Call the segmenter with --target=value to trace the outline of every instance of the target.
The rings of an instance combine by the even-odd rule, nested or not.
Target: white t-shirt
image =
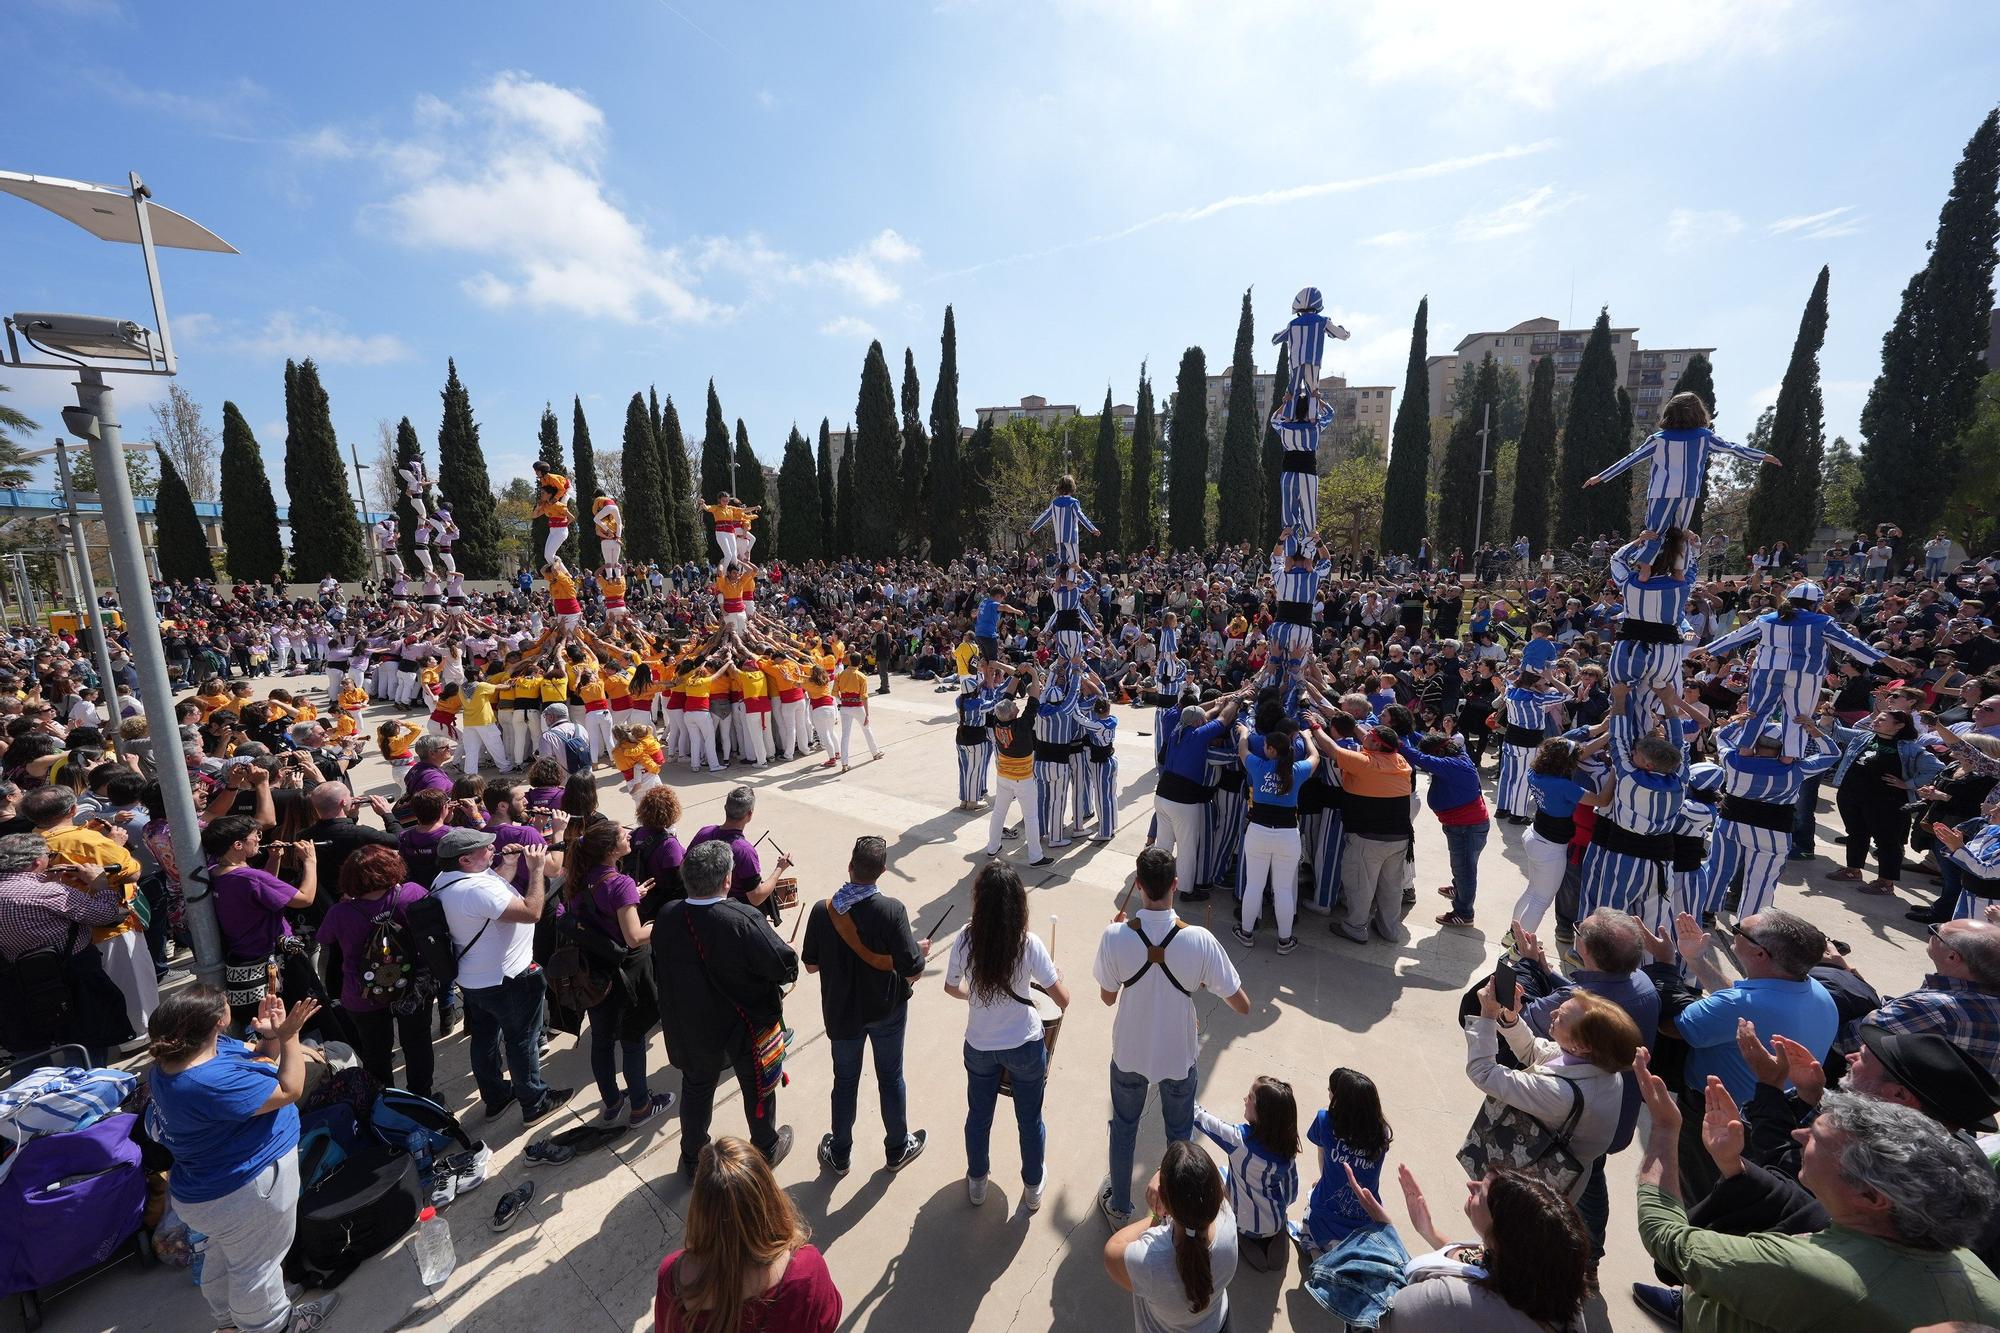
[[[1060,982],[1060,975],[1044,944],[1031,932],[1026,936],[1025,947],[1007,988],[1013,995],[1003,995],[993,1002],[971,992],[965,1043],[980,1052],[1011,1050],[1043,1037],[1042,1021],[1028,1000],[1031,982],[1050,989]],[[961,931],[951,951],[945,984],[968,990],[970,930]]]
[[[1164,966],[1190,994],[1183,994],[1156,964],[1121,992],[1123,982],[1147,965],[1147,938],[1157,944],[1171,932],[1175,914],[1170,910],[1142,910],[1135,918],[1146,939],[1124,922],[1105,928],[1093,964],[1093,977],[1101,990],[1120,992],[1114,1019],[1112,1062],[1120,1069],[1156,1081],[1185,1078],[1195,1066],[1200,1044],[1191,992],[1204,988],[1226,998],[1242,988],[1238,973],[1213,933],[1188,924],[1166,945]]]
[[[498,920],[508,906],[520,898],[508,882],[490,870],[474,874],[447,871],[434,882],[433,891],[440,900],[456,949],[464,951],[460,957],[458,983],[462,988],[483,989],[500,985],[506,978],[518,975],[533,965],[533,923]]]

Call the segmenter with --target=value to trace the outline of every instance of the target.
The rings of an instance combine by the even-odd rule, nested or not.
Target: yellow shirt
[[[730,524],[744,524],[747,513],[741,508],[733,505],[713,504],[701,506],[711,516],[716,525],[720,527]]]
[[[451,697],[437,700],[433,705],[432,711],[434,720],[442,721],[456,718],[464,706],[465,698],[462,692]]]
[[[140,868],[136,857],[112,838],[93,829],[74,827],[43,835],[48,843],[51,861],[57,864],[105,867],[108,881],[118,890],[122,900],[129,904],[135,894]],[[99,942],[122,935],[134,927],[137,919],[129,914],[118,925],[92,929],[92,941]]]
[[[301,702],[294,708],[294,721],[299,722],[316,721],[319,716],[316,706],[308,702]]]
[[[577,596],[575,580],[559,570],[552,570],[547,578],[549,593],[554,601],[575,601]]]
[[[639,740],[629,743],[619,743],[613,747],[611,758],[614,766],[629,781],[639,768],[656,775],[660,770],[663,758],[662,749],[649,729]]]
[[[524,670],[514,674],[511,679],[511,697],[515,699],[538,700],[540,693],[540,677],[533,672]]]
[[[353,711],[365,708],[368,698],[366,691],[357,685],[350,684],[343,687],[338,700],[339,707],[344,711]]]
[[[336,739],[343,739],[356,735],[358,729],[351,714],[342,713],[334,722],[331,732],[331,736]]]
[[[713,690],[714,678],[705,674],[696,673],[688,675],[680,687],[689,704],[699,709],[706,708],[708,700]]]
[[[809,676],[801,682],[812,708],[831,705],[832,685],[817,683]]]
[[[221,695],[196,695],[194,701],[202,707],[202,719],[204,723],[217,711],[230,705],[232,701],[231,696],[225,694]]]
[[[398,722],[388,742],[388,758],[394,761],[408,756],[415,742],[423,734],[423,728],[415,723],[405,722]]]
[[[541,677],[539,685],[541,701],[545,704],[566,702],[568,695],[568,681],[566,676]]]
[[[607,668],[600,675],[604,696],[610,701],[614,708],[623,707],[625,702],[631,695],[631,681],[633,672],[628,668],[622,670]]]
[[[737,690],[747,699],[767,698],[769,694],[768,683],[762,671],[753,669],[749,671],[732,669],[730,674]]]
[[[600,705],[605,702],[606,691],[601,679],[577,684],[576,691],[579,699],[588,707],[594,704]]]
[[[841,671],[834,681],[834,689],[840,695],[842,707],[863,707],[869,692],[868,679],[860,671],[850,667]]]
[[[960,643],[953,651],[953,656],[956,666],[957,673],[961,676],[968,674],[971,660],[978,651],[975,645],[967,643]]]
[[[462,702],[461,719],[467,727],[491,725],[495,721],[494,702],[499,688],[493,683],[483,681],[462,686],[460,698]]]

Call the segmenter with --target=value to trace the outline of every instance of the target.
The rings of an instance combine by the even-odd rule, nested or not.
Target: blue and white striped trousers
[[[1608,683],[1679,692],[1681,666],[1690,648],[1685,644],[1644,642],[1635,640],[1620,639],[1613,642],[1607,673]]]
[[[984,800],[988,791],[988,779],[993,750],[992,742],[988,740],[975,745],[957,745],[960,801],[970,803]]]
[[[1091,766],[1087,751],[1080,746],[1068,757],[1069,784],[1072,807],[1071,824],[1080,834],[1088,827],[1097,809],[1096,790],[1092,783]]]
[[[1052,632],[1052,651],[1056,656],[1073,662],[1082,660],[1085,647],[1085,631],[1078,629],[1059,629]]]
[[[1088,785],[1094,800],[1097,831],[1093,836],[1095,840],[1109,841],[1115,833],[1117,817],[1117,794],[1118,766],[1115,754],[1102,763],[1092,761],[1088,765],[1089,780]]]
[[[1306,813],[1301,816],[1302,853],[1312,870],[1312,889],[1304,905],[1315,912],[1332,913],[1339,901],[1341,861],[1344,838],[1344,819],[1338,809]]]
[[[1285,471],[1280,474],[1281,512],[1281,523],[1288,530],[1300,536],[1308,535],[1317,530],[1316,511],[1318,477],[1316,472],[1301,472]]]
[[[1775,891],[1788,851],[1789,831],[1774,830],[1720,818],[1715,824],[1698,907],[1687,909],[1697,913],[1722,911],[1730,887],[1740,873],[1743,881],[1737,915],[1739,920],[1772,907]]]
[[[1243,791],[1217,788],[1208,804],[1202,851],[1201,883],[1213,887],[1230,886],[1234,891],[1238,886],[1236,873],[1247,815],[1247,805]]]
[[[1781,722],[1783,730],[1783,754],[1795,758],[1804,754],[1806,735],[1796,719],[1811,716],[1818,703],[1823,678],[1815,673],[1763,668],[1750,671],[1743,704],[1750,714],[1744,735],[1755,738],[1773,718]]]
[[[1070,767],[1066,759],[1051,761],[1036,758],[1033,765],[1041,837],[1044,849],[1068,844],[1065,836],[1066,802],[1070,778]]]
[[[1534,813],[1530,792],[1529,776],[1530,766],[1536,752],[1534,748],[1510,744],[1503,741],[1500,746],[1500,762],[1496,793],[1496,803],[1501,814],[1528,817]]]
[[[1663,534],[1671,528],[1686,528],[1692,523],[1700,496],[1672,497],[1653,497],[1648,499],[1644,528],[1658,534]],[[1661,537],[1643,540],[1632,557],[1634,563],[1652,564],[1660,553]]]
[[[1670,863],[1650,861],[1593,844],[1586,849],[1581,867],[1580,896],[1577,920],[1581,920],[1599,907],[1610,907],[1630,913],[1652,930],[1670,929],[1674,910],[1663,879],[1671,874]]]

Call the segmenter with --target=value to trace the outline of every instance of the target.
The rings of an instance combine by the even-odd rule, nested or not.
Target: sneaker
[[[492,1154],[491,1149],[482,1141],[476,1141],[472,1150],[456,1153],[442,1159],[442,1166],[451,1173],[455,1181],[457,1193],[463,1195],[476,1190],[487,1180]]]
[[[1232,928],[1232,933],[1237,942],[1245,948],[1254,947],[1255,940],[1252,934],[1239,926]]]
[[[1683,1294],[1679,1288],[1639,1283],[1633,1283],[1632,1294],[1635,1304],[1667,1326],[1676,1329],[1680,1328],[1683,1303]]]
[[[1336,921],[1329,924],[1329,931],[1353,943],[1362,944],[1368,943],[1369,937],[1367,931],[1351,931],[1344,922]]]
[[[627,1113],[627,1100],[622,1096],[615,1101],[604,1104],[599,1117],[599,1122],[608,1124],[617,1121]]]
[[[966,1180],[968,1196],[972,1205],[977,1206],[982,1205],[986,1197],[988,1181],[987,1177],[980,1177],[968,1176]]]
[[[921,1155],[927,1143],[927,1131],[919,1130],[907,1136],[901,1153],[887,1163],[888,1169],[893,1173],[899,1172]]]
[[[432,1186],[428,1198],[429,1206],[440,1212],[448,1209],[457,1196],[456,1176],[448,1170],[438,1169],[434,1173]]]
[[[337,1292],[329,1292],[312,1301],[293,1304],[286,1326],[287,1333],[311,1333],[324,1325],[330,1317],[338,1302],[339,1296]]]
[[[847,1175],[851,1168],[851,1164],[836,1157],[834,1151],[834,1136],[830,1132],[822,1136],[816,1154],[817,1159],[821,1167],[840,1177]]]
[[[779,1127],[777,1134],[777,1141],[767,1155],[767,1163],[774,1168],[785,1159],[793,1147],[794,1136],[792,1128],[788,1125]]]
[[[550,1088],[537,1108],[523,1108],[523,1124],[532,1124],[565,1105],[571,1100],[575,1092],[575,1088]]]
[[[1022,1206],[1025,1211],[1031,1213],[1036,1212],[1041,1208],[1047,1178],[1046,1170],[1042,1181],[1031,1187],[1025,1188],[1022,1200]]]
[[[670,1091],[652,1094],[645,1106],[633,1108],[627,1124],[632,1128],[639,1128],[650,1122],[654,1117],[671,1110],[677,1103],[677,1096]]]
[[[1276,952],[1281,956],[1290,954],[1298,948],[1298,940],[1294,937],[1282,937],[1277,941]]]
[[[1211,891],[1203,886],[1194,889],[1182,890],[1178,896],[1180,902],[1187,903],[1202,903],[1210,901]]]
[[[515,1098],[510,1088],[507,1100],[499,1103],[490,1103],[482,1100],[480,1108],[480,1115],[482,1119],[491,1120],[498,1117],[515,1104]]]
[[[522,1154],[528,1165],[560,1165],[574,1158],[576,1150],[569,1145],[555,1142],[551,1139],[542,1139],[529,1144]]]
[[[1461,916],[1455,912],[1448,912],[1435,917],[1436,924],[1447,927],[1469,929],[1474,927],[1474,920],[1469,916]],[[1385,935],[1384,938],[1391,938]]]
[[[1031,867],[1039,867],[1053,864],[1055,858],[1045,855],[1038,859],[1027,863]]]
[[[494,1232],[502,1232],[508,1229],[518,1218],[532,1199],[535,1191],[534,1183],[530,1181],[504,1193],[496,1203],[491,1225]]]
[[[1112,1202],[1112,1183],[1107,1179],[1100,1187],[1097,1199],[1099,1209],[1115,1230],[1123,1228],[1132,1220],[1134,1214],[1131,1209],[1118,1209]]]

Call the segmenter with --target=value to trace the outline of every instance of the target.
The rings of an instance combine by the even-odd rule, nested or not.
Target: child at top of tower
[[[1284,413],[1289,419],[1304,420],[1311,414],[1310,399],[1317,396],[1325,342],[1328,336],[1342,341],[1350,337],[1349,332],[1323,314],[1323,296],[1317,287],[1305,287],[1297,294],[1292,305],[1294,317],[1283,330],[1273,336],[1273,343],[1286,345],[1290,374],[1286,395],[1287,408]]]
[[[1711,415],[1702,398],[1691,392],[1680,392],[1671,397],[1662,410],[1661,427],[1633,451],[1583,483],[1587,489],[1618,476],[1644,459],[1649,465],[1646,513],[1642,528],[1661,535],[1691,526],[1711,456],[1718,452],[1771,466],[1782,466],[1780,460],[1762,450],[1724,440],[1710,430]],[[1657,561],[1661,537],[1643,543],[1632,563],[1650,565]]]

